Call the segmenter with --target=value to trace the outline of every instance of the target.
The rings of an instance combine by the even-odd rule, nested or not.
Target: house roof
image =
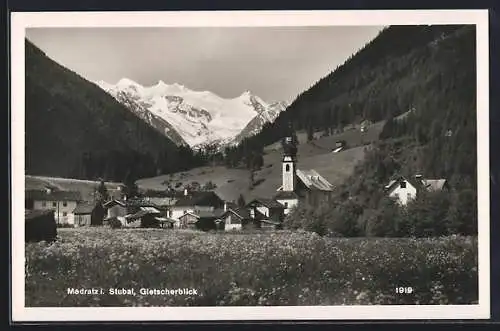
[[[140,199],[132,199],[126,200],[126,206],[129,207],[153,207],[157,208],[158,206],[150,201],[147,200],[142,198],[138,198]]]
[[[159,211],[156,207],[148,206],[142,206],[141,205],[140,210],[143,211],[150,213],[157,213],[157,214],[161,213],[160,210]]]
[[[147,215],[157,215],[161,213],[151,210],[140,210],[134,214],[125,216],[126,219],[133,220],[141,218]]]
[[[80,192],[74,191],[70,191],[54,190],[49,193],[45,190],[27,190],[25,193],[25,198],[30,199],[44,201],[82,201]]]
[[[115,206],[115,205],[119,205],[123,207],[126,207],[126,202],[122,200],[115,199],[108,201],[102,205],[106,208],[109,208]]]
[[[229,213],[231,213],[241,219],[249,219],[250,217],[250,212],[247,208],[241,207],[239,208],[233,209],[229,209],[221,216],[225,216],[224,217]]]
[[[324,191],[331,191],[334,189],[333,185],[326,180],[326,179],[313,169],[309,170],[297,170],[297,176],[308,189],[314,189]]]
[[[252,205],[250,204],[258,203],[268,208],[284,208],[284,206],[280,203],[273,199],[270,199],[258,198],[253,200],[249,203],[246,205]]]
[[[418,179],[414,177],[398,175],[391,180],[385,187],[386,190],[389,190],[393,188],[395,184],[399,183],[400,181],[405,180],[417,189],[417,190],[426,189],[430,191],[437,190],[442,190],[446,183],[446,179]]]
[[[173,197],[146,197],[145,201],[146,201],[155,205],[160,206],[171,206],[175,205],[178,199]]]
[[[25,221],[29,221],[34,220],[40,217],[50,215],[54,213],[53,210],[42,210],[35,209],[31,210],[25,210]]]
[[[73,211],[73,214],[79,215],[86,214],[91,214],[94,209],[96,206],[96,204],[86,202],[82,202],[78,204]]]
[[[287,191],[280,191],[274,196],[274,200],[278,200],[282,199],[284,200],[295,199],[299,199],[299,197],[295,192]]]
[[[198,191],[194,192],[190,192],[187,196],[184,196],[178,200],[175,204],[175,206],[212,206],[215,200],[222,201],[216,193],[212,191]]]
[[[422,180],[424,185],[427,189],[432,191],[437,190],[442,190],[444,187],[446,183],[446,179],[424,179]]]

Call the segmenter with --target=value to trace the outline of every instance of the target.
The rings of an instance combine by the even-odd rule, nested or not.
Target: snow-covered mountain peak
[[[178,83],[168,84],[160,80],[154,85],[145,87],[127,78],[123,78],[115,85],[100,81],[95,83],[135,113],[140,113],[142,118],[146,118],[144,112],[146,111],[170,124],[186,143],[192,147],[209,144],[230,144],[257,115],[261,118],[252,128],[253,133],[266,122],[273,121],[281,110],[273,104],[269,104],[249,91],[245,91],[238,97],[234,99],[225,99],[209,91],[194,91]]]
[[[124,87],[129,86],[139,86],[140,84],[128,78],[122,78],[117,82],[116,86]]]

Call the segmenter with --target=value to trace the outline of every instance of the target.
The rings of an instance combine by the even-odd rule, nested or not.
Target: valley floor
[[[26,243],[26,306],[56,307],[115,306],[249,306],[258,305],[358,305],[381,304],[470,304],[478,301],[477,237],[454,237],[423,239],[395,238],[325,238],[311,233],[282,231],[243,233],[204,233],[184,230],[78,228],[74,229],[59,229],[59,240],[53,244],[41,243]],[[146,294],[142,289],[161,291],[165,289],[189,289],[191,294]],[[73,289],[97,289],[95,294],[74,294]],[[396,294],[398,287],[412,288],[411,293]],[[109,289],[118,289],[113,294]]]

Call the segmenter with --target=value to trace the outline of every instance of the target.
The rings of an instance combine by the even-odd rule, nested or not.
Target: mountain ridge
[[[179,148],[169,139],[155,130],[100,88],[69,69],[52,60],[41,49],[25,38],[25,88],[26,174],[81,179],[95,179],[101,177],[106,180],[122,181],[127,178],[149,176],[162,172],[174,171],[200,165],[192,150],[185,147]],[[171,162],[164,162],[166,154]]]
[[[161,80],[149,86],[142,85],[129,78],[122,78],[114,85],[101,80],[93,82],[148,123],[178,144],[185,144],[193,148],[216,144],[223,145],[233,144],[246,136],[257,133],[265,123],[273,121],[287,107],[283,101],[268,103],[248,90],[234,98],[226,99],[210,91],[194,91],[178,83],[168,84]]]

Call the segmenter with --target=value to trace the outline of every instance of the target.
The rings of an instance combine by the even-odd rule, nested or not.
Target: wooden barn
[[[99,203],[80,202],[73,211],[74,217],[74,223],[75,227],[90,226],[97,226],[102,225],[106,212],[104,207]]]
[[[25,242],[52,241],[56,240],[57,236],[57,227],[55,218],[53,210],[25,210]]]
[[[217,230],[221,220],[223,213],[223,209],[218,209],[213,211],[207,211],[187,212],[179,218],[180,222],[180,227],[187,229],[196,229],[204,231]]]
[[[159,228],[161,222],[159,218],[161,217],[161,211],[154,207],[146,206],[144,207],[139,207],[139,209],[136,213],[129,215],[125,217],[127,224],[135,222],[140,221],[140,227],[147,228]]]

